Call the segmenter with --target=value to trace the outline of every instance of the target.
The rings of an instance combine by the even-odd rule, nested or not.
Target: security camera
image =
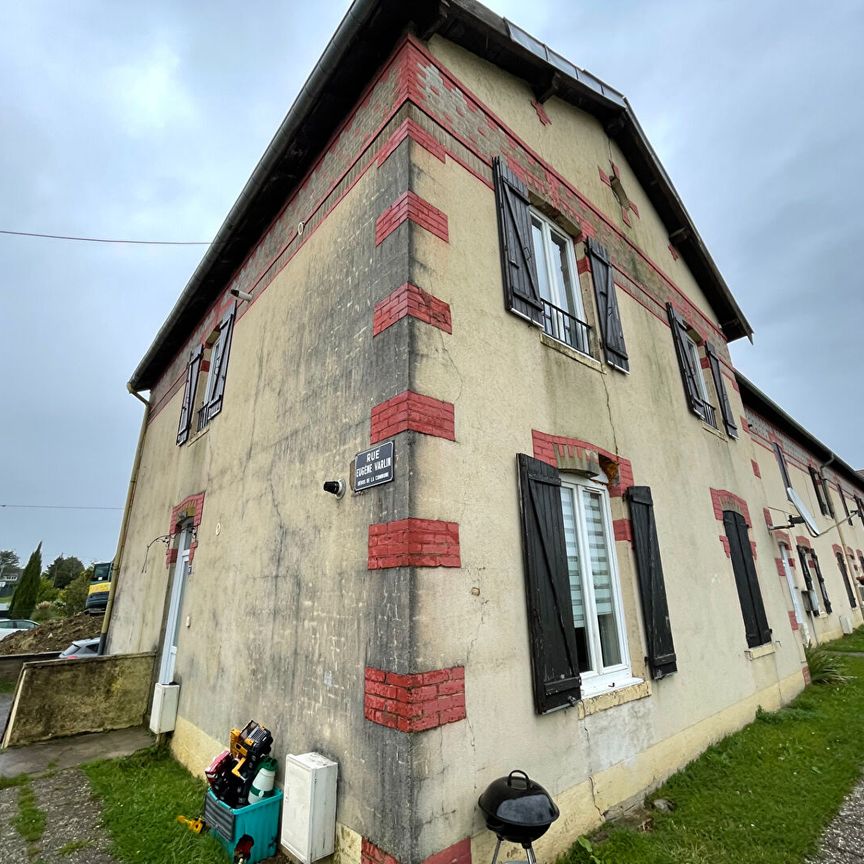
[[[343,498],[345,491],[345,484],[343,480],[337,480],[333,481],[326,481],[323,485],[324,491],[334,495],[339,499]]]
[[[247,292],[242,291],[236,288],[230,289],[230,294],[242,300],[249,301],[253,300],[253,295]]]

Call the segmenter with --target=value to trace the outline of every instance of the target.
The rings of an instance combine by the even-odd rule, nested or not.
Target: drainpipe
[[[127,384],[127,391],[145,405],[141,424],[126,498],[117,547],[112,565],[112,575],[107,603],[103,619],[99,645],[99,655],[103,655],[105,651],[112,612],[114,599],[116,594],[130,516],[131,508],[138,476],[149,414],[150,402],[132,388],[131,384]]]

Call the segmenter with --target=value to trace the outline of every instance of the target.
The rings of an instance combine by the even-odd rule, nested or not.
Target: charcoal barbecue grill
[[[532,843],[540,838],[560,815],[560,811],[546,790],[539,784],[531,780],[523,770],[513,770],[508,776],[499,778],[492,782],[479,798],[478,804],[484,815],[487,828],[497,835],[497,843],[491,864],[496,864],[502,841],[520,844],[526,851],[529,864],[537,864]]]

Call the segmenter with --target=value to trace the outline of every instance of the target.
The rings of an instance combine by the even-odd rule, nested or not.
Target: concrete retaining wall
[[[41,653],[19,654],[0,656],[0,680],[10,680],[17,679],[20,670],[24,663],[54,659],[58,657],[60,652],[43,652]]]
[[[131,727],[142,723],[148,706],[153,671],[154,653],[112,655],[84,660],[50,660],[24,663],[3,741],[3,747],[18,746],[59,737]]]

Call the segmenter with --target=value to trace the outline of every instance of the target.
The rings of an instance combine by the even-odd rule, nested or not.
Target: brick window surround
[[[172,509],[170,518],[168,534],[173,538],[180,524],[190,518],[192,519],[193,527],[197,529],[202,519],[205,494],[203,491],[186,497]],[[178,553],[176,546],[170,544],[166,554],[166,566],[176,562]],[[189,560],[192,561],[198,544],[197,531],[190,546]]]

